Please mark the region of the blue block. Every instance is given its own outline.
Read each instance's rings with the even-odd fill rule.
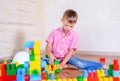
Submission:
[[[54,74],[52,73],[50,73],[49,78],[51,80],[55,79],[54,78]]]
[[[26,73],[25,69],[19,69],[18,68],[17,73],[16,77],[17,75],[16,81],[25,81],[24,78],[24,76]]]
[[[24,62],[24,67],[25,69],[29,69],[29,62]]]
[[[84,78],[88,78],[88,71],[86,70],[83,71],[83,76]]]
[[[38,80],[36,81],[41,80],[42,80],[41,77],[41,75],[40,74],[36,76],[33,76],[31,73],[30,77],[30,81],[33,81]]]
[[[24,48],[34,48],[34,41],[29,41],[24,44]]]
[[[46,61],[42,60],[41,59],[42,64],[41,62],[41,68],[45,68],[47,64]]]
[[[105,76],[109,76],[109,71],[107,70],[104,71],[105,75]]]
[[[119,75],[119,71],[114,71],[113,69],[113,77],[119,77],[120,73]]]

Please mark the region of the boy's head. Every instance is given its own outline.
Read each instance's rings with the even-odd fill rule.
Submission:
[[[73,28],[77,21],[78,17],[77,12],[71,9],[69,9],[64,12],[63,17],[61,20],[63,24],[63,28],[66,33],[68,32]]]

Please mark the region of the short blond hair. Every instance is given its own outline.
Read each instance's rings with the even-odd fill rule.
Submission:
[[[65,11],[63,15],[63,18],[68,20],[69,23],[75,23],[77,21],[78,17],[78,16],[77,12],[71,9],[69,9]]]

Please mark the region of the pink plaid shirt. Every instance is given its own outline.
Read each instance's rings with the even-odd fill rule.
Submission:
[[[76,33],[72,30],[65,35],[65,34],[62,27],[60,28],[58,28],[51,32],[51,33],[48,37],[46,41],[47,42],[51,43],[52,45],[52,52],[54,56],[58,59],[62,60],[62,57],[63,59],[71,48],[72,50],[72,48],[76,50],[77,49],[78,41],[78,37]]]

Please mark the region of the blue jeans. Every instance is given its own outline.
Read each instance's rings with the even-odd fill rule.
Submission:
[[[73,55],[72,55],[68,62],[66,63],[74,66],[75,66],[79,69],[92,70],[102,69],[103,68],[103,64],[99,63],[100,62],[96,62],[85,60],[81,60]]]

